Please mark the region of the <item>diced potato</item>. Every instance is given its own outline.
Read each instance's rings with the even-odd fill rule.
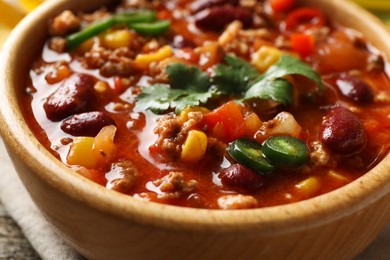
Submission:
[[[257,132],[260,128],[262,126],[262,122],[260,118],[254,113],[252,113],[247,116],[246,116],[244,120],[245,120],[245,124],[247,129],[248,129],[249,133],[253,134]]]
[[[68,164],[73,165],[78,165],[83,166],[87,168],[92,168],[96,166],[97,162],[97,160],[93,151],[94,139],[93,137],[78,137],[74,138],[73,143],[70,149],[67,159]]]
[[[114,30],[107,33],[103,36],[103,45],[111,49],[116,49],[122,47],[128,47],[130,44],[132,40],[132,35],[130,31],[126,29],[123,29],[119,30]]]
[[[160,48],[160,49],[153,53],[143,54],[138,54],[135,59],[136,64],[140,67],[144,69],[148,68],[151,63],[154,62],[158,62],[163,60],[173,55],[173,54],[172,50],[170,46],[167,45]]]
[[[282,54],[282,52],[278,49],[273,47],[267,46],[262,46],[258,51],[252,54],[251,61],[252,65],[254,65],[260,72],[264,72],[265,71],[279,60]]]
[[[114,143],[114,139],[116,132],[117,128],[113,125],[109,125],[102,128],[94,140],[93,149],[94,156],[95,156],[98,162],[106,163],[111,161],[114,157],[116,153],[116,147]]]
[[[203,158],[205,154],[207,147],[207,138],[206,134],[201,131],[196,130],[192,130],[190,131],[189,131],[188,135],[182,149],[181,156],[181,160],[187,162],[196,162]]]
[[[310,197],[314,195],[319,191],[321,187],[321,184],[317,177],[310,177],[296,184],[295,187],[296,189],[299,193],[301,195],[304,197]]]
[[[295,137],[299,137],[299,135],[301,132],[302,128],[296,120],[293,115],[287,112],[283,111],[278,114],[272,119],[263,123],[260,129],[257,134],[259,139],[262,136],[266,137],[276,135],[290,135]]]

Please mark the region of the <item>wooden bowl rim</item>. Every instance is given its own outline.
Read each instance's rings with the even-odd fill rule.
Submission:
[[[66,6],[75,5],[78,0],[70,1],[62,0],[60,1],[48,1],[27,16],[14,30],[3,48],[0,60],[0,94],[3,98],[0,107],[0,129],[7,147],[13,151],[17,156],[16,160],[21,160],[32,172],[19,174],[35,174],[60,192],[91,207],[107,214],[144,225],[181,231],[228,233],[240,231],[256,233],[261,232],[265,235],[280,232],[291,232],[325,224],[355,213],[386,195],[390,189],[390,159],[389,155],[371,171],[355,181],[332,192],[307,200],[285,205],[255,209],[239,210],[214,210],[186,208],[141,201],[130,196],[121,194],[107,189],[84,178],[69,169],[48,152],[36,139],[27,125],[24,121],[20,111],[14,89],[18,87],[15,83],[18,76],[19,60],[18,52],[28,38],[29,31],[46,17]],[[380,40],[390,42],[390,35],[387,30],[378,19],[356,5],[348,1],[332,0],[317,0],[314,5],[337,6],[350,17],[362,19],[377,32],[381,33]],[[93,4],[99,1],[91,1],[87,3]],[[386,53],[390,55],[390,48]]]

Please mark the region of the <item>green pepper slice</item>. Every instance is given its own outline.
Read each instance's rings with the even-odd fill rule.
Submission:
[[[67,49],[70,50],[74,49],[85,41],[105,31],[114,26],[119,25],[124,25],[132,28],[133,25],[137,23],[143,24],[150,23],[155,30],[149,30],[150,34],[158,34],[164,32],[168,29],[170,24],[166,25],[167,21],[161,21],[162,24],[155,22],[157,18],[155,12],[151,11],[147,11],[143,10],[129,13],[125,13],[117,14],[105,19],[96,22],[92,24],[80,31],[70,35],[66,37]]]
[[[308,161],[309,157],[309,150],[305,143],[301,140],[292,136],[274,136],[265,140],[263,144],[262,150],[265,156],[273,163],[278,166],[297,167],[304,165]]]
[[[164,20],[160,20],[162,21],[158,21],[151,23],[136,23],[129,25],[129,29],[130,28],[134,30],[138,33],[146,35],[156,35],[161,34],[169,30],[170,26],[170,21]]]
[[[232,158],[241,164],[263,175],[268,174],[276,168],[271,164],[270,164],[263,154],[261,144],[251,139],[247,138],[240,138],[231,143],[228,148],[227,151]]]

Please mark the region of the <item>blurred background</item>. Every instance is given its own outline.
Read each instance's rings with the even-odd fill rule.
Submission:
[[[43,0],[0,0],[0,46],[1,46],[12,29],[18,22],[23,16],[38,6]],[[369,10],[379,17],[390,27],[390,0],[353,0]]]

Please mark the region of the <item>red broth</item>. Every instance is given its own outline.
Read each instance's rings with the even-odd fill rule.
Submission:
[[[371,169],[388,153],[390,134],[390,83],[386,69],[387,63],[380,53],[369,44],[360,33],[337,24],[319,10],[297,6],[275,6],[267,2],[248,1],[247,6],[242,6],[236,1],[195,1],[180,0],[147,2],[137,1],[133,7],[125,4],[85,14],[62,13],[50,22],[50,35],[40,55],[31,67],[25,93],[21,101],[25,118],[39,141],[55,156],[72,169],[99,184],[142,200],[187,207],[233,209],[263,207],[290,203],[310,198],[336,189],[358,178]],[[138,110],[134,108],[142,93],[156,83],[172,87],[166,68],[173,64],[184,64],[184,70],[181,84],[185,85],[194,79],[188,71],[194,65],[209,81],[210,87],[203,94],[213,91],[216,82],[215,73],[228,54],[246,61],[258,74],[252,81],[259,81],[259,77],[280,60],[280,55],[287,55],[300,64],[307,64],[322,78],[323,90],[310,78],[292,72],[277,79],[291,86],[287,102],[261,97],[242,99],[253,84],[244,80],[248,86],[239,93],[235,84],[228,83],[231,93],[213,93],[213,97],[175,113],[175,101],[155,113],[148,109]],[[278,159],[270,160],[269,155],[257,156],[254,160],[265,159],[274,168],[271,172],[256,169],[227,152],[236,140],[250,139],[263,147],[270,136],[284,136],[302,142],[308,153],[302,164],[286,165]],[[148,36],[122,25],[117,25],[85,41],[71,50],[67,49],[65,38],[96,20],[103,20],[114,13],[144,8],[156,11],[158,19],[171,21],[170,29],[155,36]],[[247,75],[243,72],[238,79],[241,84]],[[190,134],[194,138],[192,143],[188,141]]]

